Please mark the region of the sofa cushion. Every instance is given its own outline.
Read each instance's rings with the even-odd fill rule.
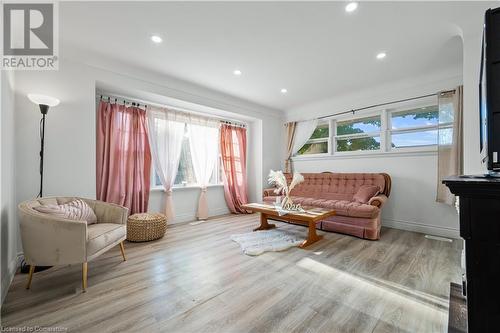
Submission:
[[[292,201],[295,203],[298,203],[305,207],[308,206],[312,206],[330,209],[335,210],[337,215],[354,217],[369,218],[374,218],[379,214],[380,210],[378,207],[360,203],[358,202],[342,200],[334,200],[318,199],[303,197],[292,197]]]
[[[104,248],[117,242],[121,239],[125,239],[126,235],[126,226],[121,224],[109,223],[99,223],[88,226],[87,231],[87,256],[91,256]]]
[[[374,185],[362,185],[354,195],[353,200],[360,203],[368,203],[370,199],[379,193],[379,187]]]
[[[370,185],[377,186],[382,194],[385,190],[386,180],[383,174],[373,173],[303,173],[304,181],[296,186],[292,191],[290,195],[295,196],[326,199],[331,200],[341,200],[352,201],[353,197],[362,185]],[[289,184],[291,180],[292,174],[286,173],[286,177]]]
[[[81,221],[85,221],[89,224],[93,224],[97,222],[97,218],[94,212],[90,206],[84,201],[80,199],[75,199],[63,204],[42,204],[38,206],[34,206],[33,209],[41,213],[47,214],[58,217],[68,219]]]

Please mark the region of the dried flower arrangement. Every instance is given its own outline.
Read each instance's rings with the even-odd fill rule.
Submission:
[[[291,191],[299,184],[304,181],[304,177],[298,172],[294,172],[292,180],[288,186],[285,176],[282,171],[277,171],[271,170],[268,177],[268,181],[270,185],[273,185],[277,188],[273,191],[277,194],[285,195],[281,203],[281,208],[288,210],[294,210],[299,211],[303,209],[298,205],[293,204],[290,195]]]

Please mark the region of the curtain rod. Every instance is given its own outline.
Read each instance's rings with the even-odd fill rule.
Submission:
[[[153,105],[158,107],[165,108],[173,110],[190,114],[198,114],[190,110],[185,109],[171,106],[167,105],[157,104],[159,103],[146,102],[149,103],[145,105],[146,101],[136,99],[123,96],[115,96],[111,94],[104,93],[96,94],[96,98],[105,99],[107,98],[109,102],[113,101],[118,102],[122,101],[123,104],[127,103],[137,107],[144,106],[146,109],[149,106]],[[230,124],[234,126],[238,126],[246,128],[246,124],[238,122],[233,121],[229,121],[219,116],[210,115],[209,119],[210,118],[216,119],[222,123],[226,123]]]
[[[420,96],[403,99],[378,104],[374,104],[369,106],[364,107],[341,112],[324,116],[316,118],[319,119],[323,119],[350,113],[354,114],[356,112],[372,108],[403,102],[415,100],[430,97],[438,95],[436,94],[428,94],[426,95],[422,95]],[[454,92],[457,90],[454,89],[440,92],[440,94],[444,94]]]
[[[113,102],[116,104],[121,103],[124,105],[130,104],[131,106],[140,108],[141,106],[145,108],[147,108],[147,104],[142,104],[138,102],[133,100],[129,100],[122,97],[118,98],[119,97],[112,97],[108,95],[104,94],[99,94],[99,99],[102,100],[106,101],[106,98],[108,103],[112,103]]]
[[[237,123],[229,121],[221,120],[220,123],[236,127],[246,128],[246,125],[245,124]]]

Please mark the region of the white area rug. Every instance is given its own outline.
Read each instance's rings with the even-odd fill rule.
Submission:
[[[242,234],[231,235],[231,239],[239,244],[243,252],[248,255],[255,256],[259,255],[265,252],[279,251],[283,251],[295,246],[300,245],[305,239],[304,234],[300,232],[289,231],[287,230],[272,229],[270,230],[259,231]]]

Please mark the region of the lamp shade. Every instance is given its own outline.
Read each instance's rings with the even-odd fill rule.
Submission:
[[[38,94],[28,94],[28,98],[34,103],[38,105],[46,105],[52,107],[56,106],[60,103],[59,99],[44,95]]]

